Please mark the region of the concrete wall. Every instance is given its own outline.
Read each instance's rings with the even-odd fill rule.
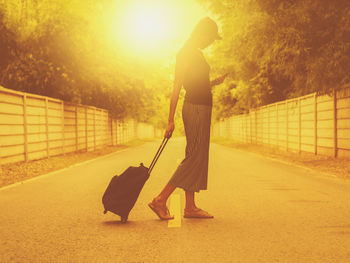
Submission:
[[[0,87],[0,164],[39,159],[62,154],[74,152],[82,150],[87,151],[91,151],[102,147],[106,145],[113,145],[122,144],[137,138],[152,138],[156,137],[159,131],[149,124],[143,123],[138,123],[133,120],[120,120],[112,119],[107,110],[84,105],[78,105],[47,97],[26,93],[11,90]]]
[[[246,143],[261,144],[272,146],[284,150],[298,152],[308,152],[331,156],[350,157],[350,88],[345,88],[330,96],[326,95],[320,96],[313,94],[264,106],[256,109],[251,109],[249,114],[237,115],[224,120],[213,125],[213,135],[231,139]]]

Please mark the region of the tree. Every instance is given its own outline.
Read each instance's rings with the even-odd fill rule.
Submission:
[[[227,114],[247,111],[250,108],[314,92],[323,93],[331,93],[334,88],[338,89],[350,82],[347,66],[350,62],[350,2],[343,0],[334,1],[268,0],[257,0],[239,1],[225,0],[221,1],[207,0],[200,0],[204,5],[217,16],[222,28],[224,39],[214,50],[212,56],[212,63],[222,71],[234,71],[234,76],[226,84],[223,91],[219,89],[219,94],[225,94],[232,97],[221,101],[221,105],[217,106],[218,118]],[[236,92],[230,92],[233,82],[236,86]]]
[[[41,0],[23,0],[19,1],[1,1],[0,10],[0,31],[1,35],[0,44],[0,85],[8,88],[52,97],[77,103],[81,103],[108,109],[114,117],[121,118],[131,117],[140,120],[164,126],[160,118],[164,117],[164,113],[155,115],[156,109],[163,107],[164,101],[155,99],[159,94],[160,83],[151,88],[146,87],[144,79],[151,69],[126,60],[121,50],[117,49],[106,40],[105,32],[97,26],[101,15],[98,11],[105,12],[109,5],[109,0],[98,1],[66,0],[59,1]],[[163,82],[158,74],[156,83]]]

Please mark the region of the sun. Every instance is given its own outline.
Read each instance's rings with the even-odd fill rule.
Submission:
[[[116,42],[124,47],[127,52],[145,56],[160,56],[172,49],[178,49],[179,45],[185,41],[196,22],[205,15],[204,10],[193,0],[139,0],[119,0],[115,7],[115,16],[113,27]]]
[[[127,23],[132,25],[129,27],[130,31],[128,34],[132,39],[133,42],[137,42],[140,41],[144,44],[156,44],[164,40],[169,37],[168,33],[165,29],[172,27],[170,18],[164,15],[164,12],[162,12],[161,8],[144,7],[134,11]]]
[[[177,30],[174,24],[175,18],[173,16],[176,11],[173,7],[168,4],[164,4],[165,0],[162,5],[162,2],[146,1],[135,1],[128,4],[123,10],[120,20],[120,26],[115,28],[123,33],[123,39],[129,47],[135,47],[143,49],[158,48],[166,43],[172,36],[172,32]]]

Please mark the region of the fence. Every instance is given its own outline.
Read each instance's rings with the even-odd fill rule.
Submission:
[[[335,92],[332,96],[325,95],[319,96],[313,94],[268,105],[252,110],[247,114],[233,116],[223,121],[214,124],[213,130],[214,136],[229,138],[245,143],[262,144],[271,146],[288,151],[301,152],[309,152],[337,157],[350,157],[350,87]]]
[[[91,151],[102,147],[106,145],[115,145],[125,143],[136,138],[152,138],[159,135],[161,133],[151,125],[144,123],[139,123],[133,120],[122,121],[111,118],[108,111],[103,109],[84,105],[78,105],[47,97],[26,93],[6,89],[0,86],[0,164],[38,159],[82,150],[87,151]]]

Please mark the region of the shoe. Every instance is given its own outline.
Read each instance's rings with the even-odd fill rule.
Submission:
[[[214,216],[203,210],[199,208],[194,208],[196,209],[189,209],[191,210],[185,209],[184,212],[184,218],[201,218],[205,219],[214,218]]]
[[[154,199],[153,200],[153,201],[147,205],[157,214],[157,216],[162,220],[169,220],[174,219],[174,216],[171,216],[168,209],[165,205],[159,204],[159,202]]]

